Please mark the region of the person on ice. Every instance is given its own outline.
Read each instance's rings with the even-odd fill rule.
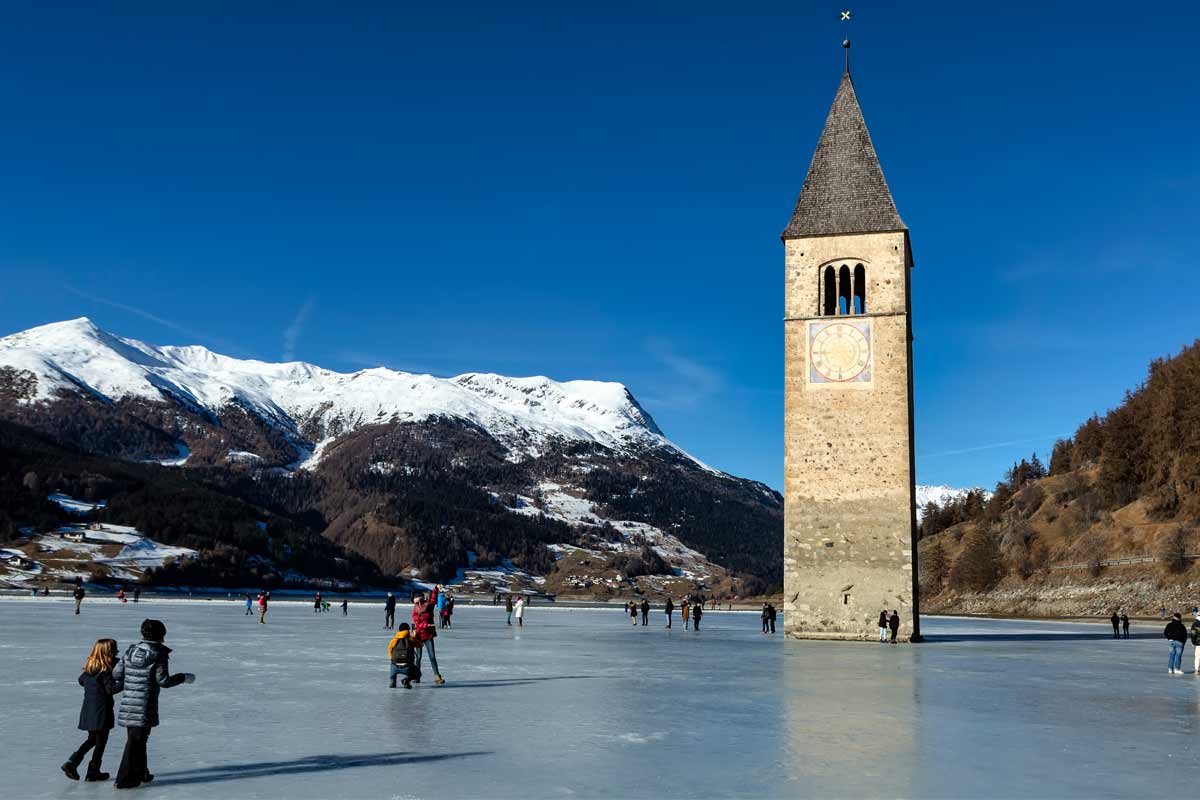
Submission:
[[[1181,620],[1180,612],[1175,612],[1171,620],[1164,629],[1164,637],[1169,641],[1169,652],[1168,673],[1172,675],[1183,674],[1181,662],[1183,649],[1188,638],[1188,633]]]
[[[629,612],[632,625],[637,625],[638,604],[636,600],[631,600],[627,607]]]
[[[898,610],[893,610],[888,622],[890,631],[890,643],[895,644],[897,640],[897,635],[900,625],[900,618],[898,614]]]
[[[514,608],[512,596],[510,593],[505,599],[506,616],[507,625],[512,626],[512,616]]]
[[[416,656],[416,661],[419,668],[423,652],[428,652],[430,662],[435,674],[435,684],[441,685],[445,683],[438,666],[434,641],[437,635],[437,631],[433,617],[436,604],[436,597],[427,598],[422,594],[418,593],[414,598],[412,616],[412,634],[416,640],[415,644],[419,649]],[[437,594],[436,586],[432,593]]]
[[[159,724],[158,700],[161,689],[194,682],[195,676],[190,673],[169,674],[168,657],[171,651],[163,643],[166,633],[166,626],[159,620],[145,619],[140,627],[142,641],[129,647],[113,672],[116,688],[123,693],[118,712],[118,724],[127,729],[127,740],[114,785],[118,789],[134,788],[155,778],[148,769],[147,744],[152,728]]]
[[[667,620],[666,628],[670,629],[672,626],[672,615],[674,608],[673,600],[669,595],[665,602],[665,613]]]
[[[1194,647],[1194,675],[1200,678],[1200,614],[1196,614],[1193,618],[1190,630],[1190,637]]]
[[[685,630],[689,629],[690,623],[690,611],[691,605],[687,596],[685,596],[681,601],[680,607],[681,611],[681,616],[684,622]]]
[[[67,760],[61,767],[66,776],[72,780],[79,780],[78,767],[90,749],[92,753],[84,779],[90,782],[107,780],[110,776],[100,770],[110,730],[114,727],[114,694],[120,690],[112,674],[117,658],[117,641],[107,638],[96,641],[83,667],[83,671],[77,680],[84,690],[84,697],[79,717],[78,728],[87,732],[87,739]]]
[[[641,614],[642,620],[641,624],[644,626],[648,625],[649,614],[650,610],[650,604],[646,598],[643,598],[641,605]]]
[[[252,605],[253,601],[251,596],[248,592],[245,596],[245,616],[252,616]]]
[[[767,634],[769,629],[769,615],[768,604],[764,602],[760,613],[761,627],[761,631],[763,634]]]
[[[523,617],[526,604],[525,598],[523,595],[518,598],[514,608],[514,615],[517,621],[518,627],[523,627]]]
[[[888,634],[889,620],[889,616],[886,609],[880,611],[878,623],[879,631],[879,639],[880,643],[886,643]]]
[[[1128,639],[1129,637],[1130,621],[1127,613],[1123,611],[1120,618],[1121,619],[1123,638]]]
[[[341,608],[343,616],[348,616],[348,599],[344,598],[341,604]]]
[[[1113,630],[1113,638],[1116,639],[1120,638],[1119,631],[1120,620],[1115,610],[1111,615],[1110,620]]]
[[[75,614],[79,615],[82,601],[85,597],[86,593],[81,583],[78,583],[73,593],[73,595],[75,602]]]
[[[394,627],[395,621],[396,598],[391,591],[388,591],[385,603],[385,628],[390,630]]]
[[[408,623],[401,623],[389,645],[388,650],[390,665],[390,688],[396,688],[397,676],[402,676],[401,685],[407,689],[411,689],[413,681],[420,682],[420,676],[414,639],[410,634],[410,627]]]
[[[768,609],[768,615],[769,631],[772,635],[776,633],[776,627],[775,625],[777,617],[777,610],[773,604],[768,604],[767,611]]]
[[[701,620],[703,613],[703,603],[701,602],[694,603],[692,608],[693,614],[693,630],[699,632]]]

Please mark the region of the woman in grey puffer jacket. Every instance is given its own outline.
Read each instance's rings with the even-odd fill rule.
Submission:
[[[127,729],[127,741],[115,783],[116,788],[131,788],[154,780],[147,766],[147,743],[151,729],[159,724],[158,701],[160,689],[194,681],[194,675],[187,673],[169,674],[168,657],[171,650],[161,643],[167,631],[162,621],[148,619],[141,624],[142,641],[129,647],[114,671],[114,680],[123,690],[117,716],[119,725]]]

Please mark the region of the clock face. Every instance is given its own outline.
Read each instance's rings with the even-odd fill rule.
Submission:
[[[868,322],[848,323],[837,322],[810,328],[810,362],[812,371],[811,382],[823,383],[827,382],[842,383],[854,381],[870,381],[870,374],[868,368],[871,360],[870,331]]]

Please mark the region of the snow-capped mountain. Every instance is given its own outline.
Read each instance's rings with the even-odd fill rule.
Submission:
[[[543,377],[511,378],[493,374],[467,373],[449,379],[377,368],[344,374],[303,362],[275,363],[231,358],[198,346],[157,346],[107,333],[85,317],[36,327],[0,339],[0,368],[7,366],[26,379],[18,402],[29,404],[52,400],[64,393],[86,393],[106,403],[128,400],[177,403],[186,409],[216,417],[233,405],[280,429],[296,449],[297,465],[332,439],[366,425],[393,422],[420,421],[435,416],[451,417],[479,427],[510,449],[513,458],[538,455],[549,440],[571,440],[595,443],[616,449],[665,447],[686,454],[670,442],[623,384],[582,380],[559,382]]]
[[[916,490],[917,518],[918,522],[923,518],[925,506],[932,501],[940,506],[945,505],[948,501],[958,499],[966,495],[972,489],[955,488],[945,485],[929,486],[917,485]],[[990,497],[990,493],[984,492],[985,498]]]

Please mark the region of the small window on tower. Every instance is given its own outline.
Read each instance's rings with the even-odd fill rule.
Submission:
[[[854,296],[854,313],[858,314],[862,314],[866,312],[865,294],[866,288],[864,265],[860,264],[855,267],[854,274],[854,284],[853,288]]]
[[[852,313],[853,305],[851,279],[851,273],[848,266],[842,266],[839,271],[838,281],[839,287],[839,314],[846,315]]]
[[[834,267],[830,266],[824,269],[821,291],[822,291],[822,314],[828,316],[835,315],[837,310],[837,302],[836,279]]]

